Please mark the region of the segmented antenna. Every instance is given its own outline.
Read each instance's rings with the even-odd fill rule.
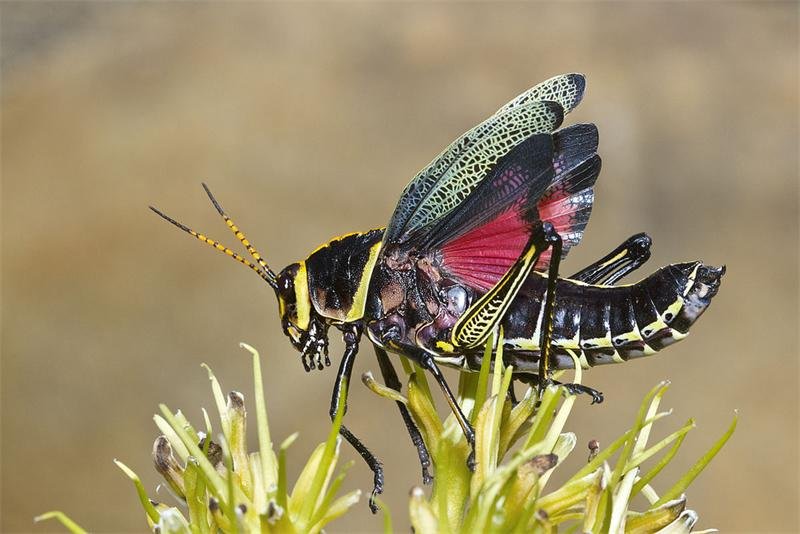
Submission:
[[[263,271],[276,280],[276,275],[269,267],[260,254],[252,245],[240,229],[224,211],[205,183],[201,184],[215,208],[223,218],[226,224],[247,250],[254,260],[262,267]]]
[[[222,211],[219,205],[211,194],[208,188],[203,184],[206,191],[217,209],[224,217],[228,225],[247,248],[249,253],[255,258],[259,265],[254,264],[234,251],[217,241],[195,231],[165,214],[153,206],[149,206],[151,210],[161,217],[175,226],[196,238],[202,242],[209,245],[231,257],[237,261],[248,267],[255,272],[273,288],[277,290],[277,282],[275,274],[263,260],[258,252],[254,249],[235,225]]]

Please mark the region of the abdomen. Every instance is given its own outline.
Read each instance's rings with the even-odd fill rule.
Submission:
[[[559,279],[555,299],[552,342],[553,369],[573,368],[573,362],[568,351],[574,351],[583,367],[620,362],[653,354],[665,347],[686,337],[691,326],[707,308],[717,291],[724,269],[706,266],[699,262],[668,265],[635,284],[623,286],[590,285],[567,279]],[[521,371],[538,372],[542,299],[547,279],[535,272],[516,299],[503,322],[504,332],[504,348],[511,363]]]

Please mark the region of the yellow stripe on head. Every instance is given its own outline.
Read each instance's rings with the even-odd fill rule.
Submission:
[[[300,261],[297,273],[294,278],[294,287],[296,299],[297,326],[303,330],[307,330],[309,326],[310,320],[311,303],[308,290],[308,279],[306,266],[304,261]]]

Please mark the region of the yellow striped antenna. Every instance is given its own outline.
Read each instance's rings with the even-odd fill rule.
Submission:
[[[149,206],[151,210],[161,217],[175,226],[196,238],[202,242],[209,245],[253,270],[274,289],[277,289],[277,283],[275,274],[266,265],[262,260],[258,265],[254,264],[234,251],[217,241],[195,231],[165,214],[153,206]],[[261,266],[265,267],[263,271]]]
[[[203,188],[217,211],[223,218],[226,224],[243,245],[254,260],[260,265],[264,272],[274,279],[278,278],[270,268],[261,255],[252,245],[240,229],[225,212],[206,184],[202,183]]]

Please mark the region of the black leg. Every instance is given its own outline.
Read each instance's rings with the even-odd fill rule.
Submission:
[[[606,256],[568,278],[591,284],[603,283],[612,285],[644,264],[650,257],[651,238],[646,233],[639,233],[629,238]]]
[[[468,458],[468,464],[470,469],[474,469],[475,455],[475,437],[474,430],[468,420],[463,413],[444,376],[431,355],[423,351],[418,351],[418,360],[423,368],[429,371],[434,377],[441,389],[451,409],[463,431],[468,443],[471,448],[471,452]]]
[[[332,421],[340,409],[346,413],[347,407],[347,399],[342,400],[344,404],[340,406],[339,401],[341,390],[344,383],[349,388],[354,361],[357,354],[362,328],[360,324],[355,323],[343,326],[343,337],[346,347],[337,375],[332,395],[330,410],[330,416]],[[339,432],[354,448],[366,462],[374,475],[374,486],[369,501],[369,507],[373,513],[377,513],[378,509],[375,499],[377,495],[383,492],[383,470],[381,462],[376,458],[362,442],[343,425],[341,425]]]
[[[545,387],[553,382],[549,375],[550,369],[551,342],[554,304],[556,285],[562,249],[562,239],[550,224],[543,226],[546,241],[551,247],[551,258],[548,275],[548,283],[540,335],[540,354],[538,382],[540,396]],[[592,404],[602,402],[603,398],[602,393],[583,385],[577,384],[561,384],[571,393],[589,393],[593,399]]]
[[[413,444],[417,450],[422,470],[422,479],[424,484],[430,484],[433,478],[429,471],[431,462],[429,453],[419,430],[414,422],[410,413],[406,405],[401,402],[396,402]],[[402,385],[392,364],[390,359],[385,351],[375,345],[375,351],[382,375],[385,382],[386,386],[399,392],[401,391]]]
[[[539,344],[540,349],[539,372],[540,379],[539,390],[540,395],[549,380],[551,345],[555,292],[562,250],[562,242],[561,238],[550,223],[545,223],[541,228],[545,241],[551,247],[551,256],[548,274],[548,281],[543,313]]]
[[[574,395],[583,394],[587,394],[591,396],[592,400],[591,404],[602,403],[604,399],[603,393],[590,387],[581,384],[569,383],[557,383],[562,386],[570,393]]]
[[[603,402],[604,398],[603,393],[590,387],[581,384],[565,383],[550,379],[549,383],[562,386],[570,393],[574,395],[583,394],[589,394],[592,398],[592,404],[598,404]],[[521,374],[517,375],[514,375],[514,378],[530,385],[540,385],[541,382],[538,375],[532,374]]]
[[[516,396],[514,386],[515,377],[512,374],[512,378],[510,382],[509,387],[507,394],[508,399],[512,402],[512,407],[516,406],[519,402]]]

